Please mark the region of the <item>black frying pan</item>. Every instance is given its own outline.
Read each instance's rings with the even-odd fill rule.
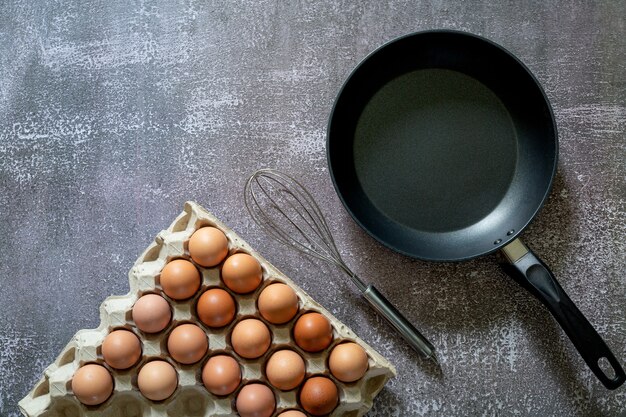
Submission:
[[[545,264],[517,238],[538,212],[549,194],[556,169],[558,148],[556,125],[550,104],[538,81],[518,59],[501,47],[483,38],[458,31],[427,31],[399,38],[377,49],[356,67],[340,91],[331,114],[327,135],[327,153],[331,177],[342,202],[357,223],[372,236],[393,250],[418,259],[438,261],[460,261],[502,250],[508,261],[505,270],[549,309],[593,372],[608,389],[615,389],[625,382],[626,374],[602,339],[566,294]]]

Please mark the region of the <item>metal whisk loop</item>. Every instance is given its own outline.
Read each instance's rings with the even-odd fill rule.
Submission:
[[[252,218],[265,232],[276,240],[301,252],[338,266],[348,275],[369,303],[398,330],[414,349],[428,357],[436,360],[433,347],[384,297],[374,286],[365,284],[345,263],[341,257],[324,216],[314,199],[304,186],[291,176],[273,169],[263,169],[255,172],[246,182],[244,190],[244,203]]]
[[[321,210],[309,192],[294,178],[281,172],[270,169],[263,169],[254,173],[246,182],[244,197],[245,204],[253,219],[267,233],[275,239],[304,253],[338,266],[347,273],[361,290],[365,290],[366,286],[350,269],[343,260],[338,250],[331,232]]]

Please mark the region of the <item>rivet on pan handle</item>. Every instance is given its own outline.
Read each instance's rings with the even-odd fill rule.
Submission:
[[[378,313],[382,316],[398,331],[414,350],[426,357],[437,362],[433,345],[388,301],[374,286],[370,285],[363,291],[363,296]]]
[[[565,332],[589,367],[607,389],[616,389],[626,381],[626,374],[618,361],[601,337],[565,292],[547,266],[529,249],[517,238],[502,249],[510,264],[502,266],[506,272],[546,306]],[[614,375],[609,375],[602,369],[601,364],[610,371]]]

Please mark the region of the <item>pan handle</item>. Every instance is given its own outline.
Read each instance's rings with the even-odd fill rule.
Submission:
[[[620,364],[601,337],[568,296],[547,266],[529,249],[517,238],[502,249],[510,264],[503,264],[504,271],[545,305],[563,329],[589,367],[606,388],[613,390],[622,385],[626,380],[626,375]]]

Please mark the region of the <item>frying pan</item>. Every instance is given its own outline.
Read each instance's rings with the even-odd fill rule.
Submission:
[[[545,305],[563,329],[591,370],[608,389],[615,389],[624,383],[626,376],[620,364],[600,336],[564,291],[548,268],[518,237],[536,215],[549,195],[556,169],[558,149],[556,124],[550,104],[538,81],[518,59],[498,45],[486,39],[464,32],[441,30],[414,33],[387,43],[366,57],[351,74],[338,94],[330,117],[327,134],[327,154],[331,178],[342,203],[353,218],[366,232],[391,249],[414,258],[436,261],[462,261],[501,250],[506,260],[504,270]]]

